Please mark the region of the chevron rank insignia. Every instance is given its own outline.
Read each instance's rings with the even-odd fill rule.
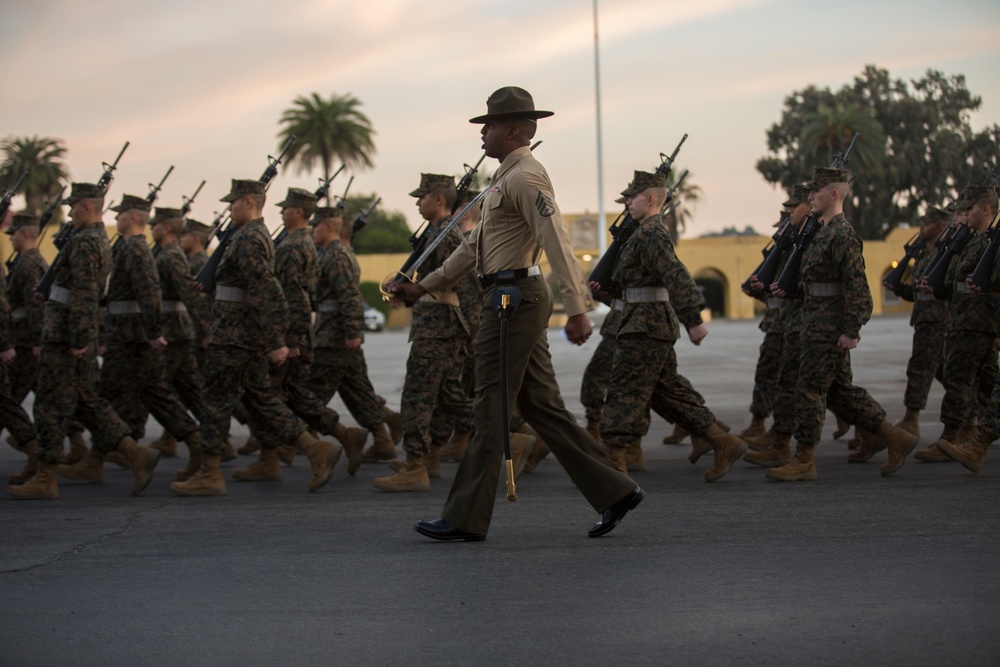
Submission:
[[[536,208],[540,216],[548,218],[552,216],[555,212],[555,207],[552,201],[544,194],[539,189],[535,201]]]

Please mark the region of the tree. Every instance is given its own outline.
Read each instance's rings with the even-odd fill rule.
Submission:
[[[357,254],[403,253],[412,251],[409,239],[413,233],[408,226],[402,213],[395,211],[385,211],[377,206],[367,219],[367,223],[363,230],[356,233],[351,244]],[[368,207],[377,195],[371,194],[348,195],[345,204],[344,224],[349,225],[360,212]]]
[[[701,193],[701,188],[691,182],[690,174],[685,179],[678,190],[674,192],[673,201],[677,201],[677,206],[664,216],[664,222],[675,245],[679,242],[679,233],[686,230],[687,224],[691,217],[691,211],[688,206],[689,203],[695,203],[699,201]],[[675,164],[666,178],[668,187],[672,187],[683,170],[678,170]]]
[[[296,163],[296,173],[311,171],[318,161],[322,165],[324,179],[329,179],[336,159],[353,169],[373,167],[372,157],[376,151],[373,140],[375,133],[367,116],[359,110],[361,102],[350,94],[342,95],[332,94],[328,101],[314,92],[309,97],[299,96],[293,102],[293,106],[283,112],[279,123],[283,126],[279,133],[280,147],[284,145],[293,133],[298,139],[291,147],[287,156],[288,164]]]
[[[6,189],[11,188],[24,171],[28,170],[29,174],[19,191],[25,198],[27,211],[38,216],[45,206],[46,199],[58,192],[59,184],[69,179],[63,160],[67,151],[61,139],[34,136],[32,137],[7,137],[0,145],[4,158],[3,162],[0,166],[0,186]]]
[[[811,86],[787,96],[780,121],[767,130],[768,155],[758,161],[757,169],[769,183],[779,184],[789,191],[794,183],[808,180],[813,166],[826,166],[835,152],[843,150],[856,130],[863,133],[849,164],[856,178],[852,187],[849,218],[863,239],[880,239],[901,222],[915,222],[919,212],[929,205],[945,205],[966,184],[981,181],[1000,156],[1000,126],[995,124],[977,132],[970,127],[970,113],[980,107],[981,99],[971,94],[962,75],[948,76],[930,69],[922,79],[907,81],[892,79],[888,71],[869,64],[853,82],[836,92]]]

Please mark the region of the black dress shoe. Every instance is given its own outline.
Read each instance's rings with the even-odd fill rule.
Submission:
[[[607,510],[602,515],[601,521],[590,528],[588,532],[589,537],[598,537],[606,534],[613,530],[621,521],[627,512],[635,508],[642,501],[646,494],[639,486],[615,503]]]
[[[461,530],[452,525],[443,519],[439,518],[434,520],[422,520],[417,522],[414,527],[417,532],[423,535],[433,539],[445,541],[481,541],[485,539],[485,535],[469,533]]]

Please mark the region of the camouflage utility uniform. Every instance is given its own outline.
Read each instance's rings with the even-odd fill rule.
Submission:
[[[693,433],[702,432],[716,420],[704,403],[704,399],[688,385],[679,382],[674,344],[679,337],[679,320],[689,329],[702,323],[700,315],[705,306],[705,301],[686,268],[676,256],[673,245],[659,215],[644,219],[622,250],[617,275],[624,304],[614,354],[614,358],[601,425],[601,435],[609,448],[623,448],[647,432],[649,425],[648,407],[651,403],[669,419]]]
[[[144,434],[147,415],[151,414],[175,438],[184,438],[197,430],[198,425],[190,416],[165,379],[163,355],[150,346],[150,342],[162,336],[162,303],[159,277],[154,259],[143,234],[136,234],[123,243],[113,257],[113,266],[108,292],[107,319],[108,343],[101,372],[100,395],[109,401],[116,412],[129,426],[132,439],[139,440]]]
[[[284,347],[288,318],[288,308],[282,289],[274,274],[274,246],[262,217],[247,223],[233,234],[216,271],[217,284],[212,313],[213,321],[209,332],[204,373],[202,436],[202,449],[209,455],[221,456],[224,452],[233,410],[240,400],[246,409],[251,427],[260,438],[263,447],[272,448],[295,441],[308,427],[289,410],[271,388],[268,378],[267,352]]]
[[[913,327],[912,353],[907,366],[907,385],[904,397],[904,407],[913,410],[924,410],[934,378],[943,381],[942,370],[946,324],[947,304],[933,295],[915,290],[912,281],[900,285],[899,296],[903,299],[914,303],[909,324]],[[914,277],[922,276],[933,258],[937,249],[931,244],[925,247],[917,257],[911,272]]]
[[[111,251],[104,225],[98,222],[86,226],[77,232],[62,250],[55,265],[53,287],[45,307],[42,346],[35,392],[34,414],[39,444],[38,458],[45,463],[58,463],[69,420],[75,415],[94,436],[94,446],[105,452],[114,450],[121,439],[130,434],[130,428],[113,410],[108,401],[97,395],[97,380],[98,306],[112,263]],[[89,348],[80,359],[73,355],[72,350]]]
[[[38,360],[33,349],[41,347],[44,312],[44,302],[35,296],[35,289],[48,267],[38,249],[34,248],[19,254],[11,269],[6,290],[11,311],[12,329],[12,343],[17,355],[13,365],[8,368],[11,384],[11,395],[20,404],[30,391],[34,390],[38,369]]]
[[[36,438],[34,428],[26,412],[12,394],[8,366],[0,363],[0,429],[7,428],[19,443],[26,443]],[[5,352],[15,347],[12,331],[11,309],[7,300],[7,286],[3,274],[2,268],[0,268],[0,352]],[[28,349],[27,354],[32,354]]]

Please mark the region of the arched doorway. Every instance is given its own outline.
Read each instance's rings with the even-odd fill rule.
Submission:
[[[702,292],[713,318],[726,318],[726,296],[728,289],[728,282],[724,274],[716,268],[703,268],[694,275],[695,280]]]

